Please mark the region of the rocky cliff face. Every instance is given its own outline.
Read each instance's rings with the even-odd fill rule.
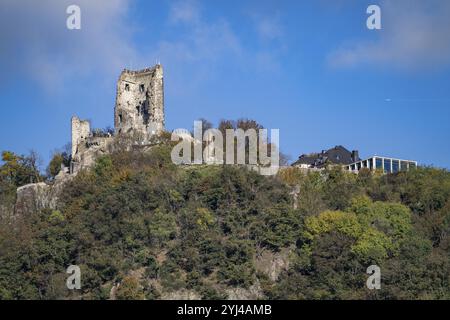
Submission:
[[[14,212],[15,215],[26,216],[45,208],[56,209],[57,207],[58,200],[62,193],[64,185],[73,177],[65,173],[57,176],[52,184],[48,184],[43,182],[30,184],[17,188],[17,197]]]
[[[161,300],[200,300],[201,296],[196,292],[192,290],[189,290],[183,289],[181,290],[175,291],[167,293],[165,293],[161,296]]]
[[[248,288],[249,289],[242,288],[236,287],[238,288],[230,288],[226,290],[227,298],[229,300],[254,300],[263,299],[264,295],[262,290],[258,281],[255,281],[257,282]]]
[[[290,262],[289,257],[290,253],[295,249],[292,247],[288,248],[284,248],[277,253],[270,251],[266,250],[264,251],[254,259],[255,268],[259,271],[265,274],[273,281],[277,281],[280,274],[283,270],[288,270]]]

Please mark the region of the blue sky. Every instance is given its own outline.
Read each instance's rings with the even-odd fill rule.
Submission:
[[[281,149],[294,160],[302,153],[318,151],[340,144],[360,151],[360,156],[383,155],[415,160],[422,164],[450,168],[450,2],[446,0],[419,1],[409,0],[381,1],[348,0],[294,1],[154,1],[111,0],[107,1],[25,0],[3,0],[0,6],[0,149],[24,153],[34,148],[41,155],[45,167],[52,152],[70,141],[70,116],[75,115],[92,120],[93,127],[112,125],[116,81],[123,68],[139,69],[161,61],[165,74],[166,129],[191,128],[194,120],[203,117],[216,124],[221,119],[253,118],[268,128],[279,128]],[[381,6],[382,31],[366,29],[367,8],[371,3]],[[81,9],[81,30],[67,30],[66,25],[66,7],[77,3]]]

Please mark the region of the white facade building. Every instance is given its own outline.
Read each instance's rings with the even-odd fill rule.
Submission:
[[[387,157],[379,156],[373,156],[373,157],[346,165],[343,167],[347,170],[356,173],[363,168],[367,168],[371,170],[383,170],[384,173],[395,173],[401,171],[407,171],[417,167],[417,161],[399,159]]]

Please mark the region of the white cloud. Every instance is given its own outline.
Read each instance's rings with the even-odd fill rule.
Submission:
[[[119,72],[125,67],[134,69],[145,67],[154,62],[159,61],[169,70],[173,85],[184,91],[199,82],[205,82],[211,77],[220,77],[220,72],[214,72],[230,66],[264,71],[277,69],[278,62],[279,46],[267,44],[263,47],[250,46],[233,27],[227,17],[211,17],[204,15],[199,2],[193,0],[170,2],[166,23],[160,26],[165,37],[155,42],[146,43],[139,48],[132,42],[134,31],[133,21],[129,11],[131,0],[79,0],[75,2],[81,7],[81,30],[70,30],[66,28],[67,6],[73,4],[73,0],[42,0],[38,3],[34,0],[3,0],[0,15],[0,68],[3,74],[11,77],[32,79],[50,92],[62,89],[70,80],[97,75],[106,79],[116,78]],[[274,40],[281,36],[282,29],[278,19],[260,16],[255,34],[270,40]],[[192,73],[194,67],[196,72]]]
[[[42,0],[38,2],[31,0],[3,0],[0,15],[0,36],[1,40],[0,67],[5,73],[15,76],[24,77],[30,77],[48,90],[63,88],[65,79],[70,77],[95,73],[116,73],[137,56],[128,36],[131,31],[125,22],[129,0],[116,0],[100,1],[78,0],[77,4],[81,9],[81,30],[67,30],[66,25],[67,14],[65,9],[74,2],[70,0]]]
[[[450,1],[444,0],[427,1],[405,0],[397,0],[395,1],[384,1],[380,4],[382,15],[382,31],[366,31],[369,33],[379,32],[379,39],[375,41],[358,40],[342,46],[329,55],[328,60],[331,65],[337,67],[347,67],[370,64],[413,70],[432,67],[450,66]]]

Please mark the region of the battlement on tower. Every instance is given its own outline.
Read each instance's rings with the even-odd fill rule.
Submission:
[[[128,74],[132,75],[147,74],[154,73],[158,67],[161,67],[161,65],[155,65],[155,66],[147,68],[146,68],[139,70],[135,70],[123,69],[122,74]],[[120,77],[119,78],[120,80]]]

